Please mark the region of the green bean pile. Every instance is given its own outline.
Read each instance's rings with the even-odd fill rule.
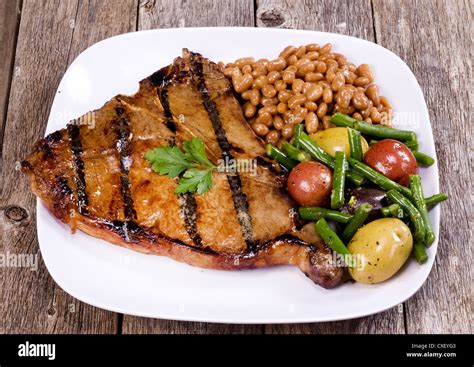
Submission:
[[[345,205],[345,191],[349,185],[358,187],[366,183],[374,184],[384,190],[391,204],[380,209],[381,216],[397,218],[409,224],[414,240],[412,253],[418,263],[423,264],[428,260],[426,250],[435,240],[435,235],[427,211],[437,204],[447,199],[447,195],[442,193],[425,198],[423,191],[419,174],[409,175],[409,187],[403,186],[380,173],[363,162],[363,153],[361,143],[361,136],[370,138],[370,145],[377,143],[379,139],[391,139],[401,141],[412,151],[415,158],[420,166],[430,166],[434,164],[434,159],[418,151],[418,143],[416,133],[410,131],[394,129],[379,125],[373,125],[340,113],[336,113],[331,117],[331,121],[335,126],[348,128],[348,135],[350,147],[350,156],[346,157],[343,152],[337,151],[334,158],[324,151],[305,131],[304,124],[300,124],[295,127],[293,141],[284,143],[281,150],[272,145],[267,145],[267,154],[287,170],[291,170],[298,163],[313,160],[325,165],[333,170],[333,185],[330,201],[330,209],[319,207],[299,207],[299,214],[302,219],[308,221],[314,221],[316,230],[329,247],[335,252],[342,255],[351,254],[346,246],[357,231],[364,225],[373,209],[372,205],[365,203],[360,205],[352,215],[339,210]],[[344,226],[339,236],[327,221],[335,222]]]

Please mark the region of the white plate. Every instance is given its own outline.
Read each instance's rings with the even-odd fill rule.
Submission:
[[[39,202],[37,212],[39,243],[45,263],[55,281],[67,292],[82,301],[101,308],[127,314],[167,319],[235,323],[284,323],[324,321],[348,319],[376,313],[392,307],[406,300],[420,288],[428,276],[433,264],[437,248],[437,241],[428,249],[429,261],[421,267],[412,259],[393,279],[377,285],[345,284],[333,290],[326,290],[309,281],[298,268],[278,267],[260,270],[233,272],[200,269],[165,258],[141,254],[109,244],[82,233],[70,234],[69,228],[61,224]],[[334,50],[344,54],[355,64],[370,63],[382,94],[390,100],[399,116],[410,119],[407,123],[397,125],[412,129],[418,133],[423,152],[435,157],[435,151],[428,113],[422,92],[412,72],[400,58],[383,47],[367,41],[337,34],[308,31],[252,28],[196,28],[155,30],[125,34],[110,38],[93,45],[78,56],[64,75],[53,103],[46,133],[65,127],[68,120],[100,107],[109,99],[119,93],[132,94],[138,89],[138,81],[171,62],[186,47],[214,61],[230,61],[243,56],[274,58],[287,45],[332,42]],[[426,196],[438,193],[438,169],[436,165],[421,170]],[[430,214],[436,235],[439,228],[439,209],[435,208]]]

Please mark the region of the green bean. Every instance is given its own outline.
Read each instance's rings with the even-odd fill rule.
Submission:
[[[364,182],[365,181],[363,177],[355,172],[348,169],[346,173],[346,178],[353,184],[358,187],[362,185]]]
[[[324,241],[332,250],[338,254],[345,255],[352,255],[347,248],[341,240],[328,224],[323,217],[316,222],[315,227],[316,230]]]
[[[302,147],[304,149],[316,160],[334,169],[334,159],[328,154],[315,142],[305,133],[301,131],[299,140]],[[346,178],[352,182],[355,186],[360,186],[364,181],[362,176],[348,169],[346,173]]]
[[[420,265],[425,263],[428,259],[427,253],[426,252],[426,248],[423,243],[419,242],[415,242],[413,246],[413,250],[412,251],[414,256],[416,260]]]
[[[413,154],[418,163],[423,166],[430,166],[434,164],[435,162],[435,160],[431,157],[427,155],[417,151],[412,151]]]
[[[290,158],[297,161],[302,162],[310,161],[312,159],[311,158],[310,154],[295,147],[287,142],[284,142],[282,146],[284,153]]]
[[[388,208],[390,207],[384,207],[380,208],[380,211],[383,217],[391,217],[392,215],[392,213],[390,209]],[[397,204],[391,204],[394,205],[399,205]]]
[[[313,220],[311,221],[318,220],[324,218],[328,220],[337,222],[342,223],[348,223],[353,216],[349,214],[343,213],[339,211],[324,208],[316,207],[299,207],[299,214],[303,220],[309,220]]]
[[[404,214],[403,211],[398,204],[391,204],[390,206],[381,208],[380,210],[383,216],[386,217],[393,217],[401,219],[403,219]]]
[[[266,152],[269,157],[275,160],[283,166],[288,170],[290,170],[297,164],[289,158],[281,151],[277,148],[273,146],[269,143],[266,147]]]
[[[421,215],[417,208],[405,197],[398,191],[392,189],[387,192],[388,198],[394,203],[398,204],[408,215],[413,225],[414,232],[413,235],[416,241],[423,242],[425,238],[425,229],[423,220]]]
[[[397,217],[398,213],[398,209],[399,210],[401,209],[399,205],[397,204],[391,204],[391,205],[387,207],[387,208],[389,212],[392,217]]]
[[[425,198],[425,204],[428,206],[433,206],[439,203],[448,199],[448,195],[444,193],[439,193],[432,196],[431,197]]]
[[[313,158],[320,162],[332,168],[334,167],[334,161],[332,157],[328,154],[315,142],[305,133],[301,131],[299,141],[300,139],[300,145],[309,153],[310,153]]]
[[[418,141],[416,140],[409,140],[402,143],[405,145],[411,150],[413,151],[417,151],[419,147]]]
[[[402,220],[405,216],[405,214],[398,204],[391,204],[393,205],[389,206],[389,209],[394,217]]]
[[[348,165],[346,157],[344,153],[338,150],[335,154],[335,159],[333,177],[333,187],[331,195],[331,209],[339,209],[344,203],[345,181],[345,177]]]
[[[430,166],[434,164],[435,160],[431,157],[418,151],[419,145],[417,140],[407,140],[409,141],[404,141],[403,144],[407,146],[412,152],[415,158],[420,165],[425,166]],[[371,140],[369,144],[371,145],[374,144],[374,140]]]
[[[365,221],[373,208],[373,206],[367,203],[364,203],[359,206],[355,212],[352,218],[346,226],[341,236],[346,243],[350,241],[350,240],[361,226],[362,226]]]
[[[381,138],[389,138],[397,140],[404,141],[416,140],[416,134],[410,131],[394,129],[381,125],[373,125],[353,118],[347,115],[340,113],[335,113],[331,118],[331,122],[337,126],[342,127],[351,127],[359,131],[364,134]]]
[[[363,160],[362,146],[361,141],[361,135],[358,131],[351,128],[347,128],[348,132],[349,143],[350,145],[351,157],[359,161]]]
[[[303,124],[297,124],[294,130],[294,145],[297,149],[301,149],[300,138],[301,131],[302,132],[304,132],[304,128]]]
[[[347,115],[338,112],[331,116],[331,122],[335,125],[339,127],[353,127],[354,125],[358,120]]]
[[[413,195],[413,199],[416,206],[421,215],[425,228],[425,243],[428,248],[432,244],[435,239],[435,235],[431,225],[425,201],[424,202],[423,188],[422,190],[421,180],[419,175],[409,175],[410,189]]]
[[[370,167],[363,163],[356,160],[352,158],[348,158],[348,161],[353,170],[357,173],[363,176],[372,182],[376,184],[385,190],[389,190],[394,189],[401,192],[406,196],[411,197],[411,193],[409,189],[391,180]]]
[[[395,129],[380,125],[376,125],[370,124],[366,122],[357,120],[352,127],[359,131],[363,134],[377,137],[387,139],[393,139],[401,141],[417,140],[416,134],[411,131]]]

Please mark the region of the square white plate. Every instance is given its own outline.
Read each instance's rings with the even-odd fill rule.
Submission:
[[[376,313],[392,307],[412,296],[422,285],[428,276],[433,264],[437,248],[437,241],[428,249],[429,261],[421,267],[412,258],[397,275],[388,281],[378,285],[346,284],[332,290],[326,290],[314,284],[297,268],[283,267],[235,272],[199,269],[165,258],[137,253],[99,240],[82,233],[71,234],[69,228],[52,217],[42,204],[38,202],[37,213],[39,243],[45,263],[55,281],[67,292],[82,301],[101,308],[127,314],[167,319],[235,323],[279,323],[312,322],[348,319]],[[231,61],[244,56],[275,58],[286,45],[332,42],[334,51],[342,53],[355,64],[370,63],[382,95],[388,98],[399,118],[397,127],[410,128],[418,133],[422,151],[434,157],[435,151],[428,113],[422,92],[412,72],[400,58],[383,47],[367,41],[342,35],[309,31],[251,28],[193,28],[187,29],[167,29],[130,33],[110,38],[93,45],[78,56],[66,72],[59,86],[52,108],[47,127],[47,133],[63,128],[69,120],[101,106],[115,94],[132,94],[137,90],[139,81],[171,62],[186,47],[214,61]],[[421,170],[426,196],[438,193],[438,167],[434,166]],[[435,208],[430,214],[436,235],[439,229],[439,209]]]

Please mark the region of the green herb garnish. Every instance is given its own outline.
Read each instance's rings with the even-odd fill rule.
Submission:
[[[187,192],[197,192],[198,194],[202,194],[208,191],[212,186],[212,169],[207,169],[203,170],[197,169],[190,169],[185,172],[183,176],[180,180],[178,185],[175,191],[178,195]]]
[[[189,140],[183,142],[183,150],[176,146],[171,147],[169,146],[158,147],[145,153],[144,157],[150,162],[153,170],[162,175],[166,175],[172,178],[180,176],[178,185],[175,191],[176,195],[188,192],[202,194],[208,191],[212,186],[212,172],[216,167],[207,157],[204,142],[196,136]]]

